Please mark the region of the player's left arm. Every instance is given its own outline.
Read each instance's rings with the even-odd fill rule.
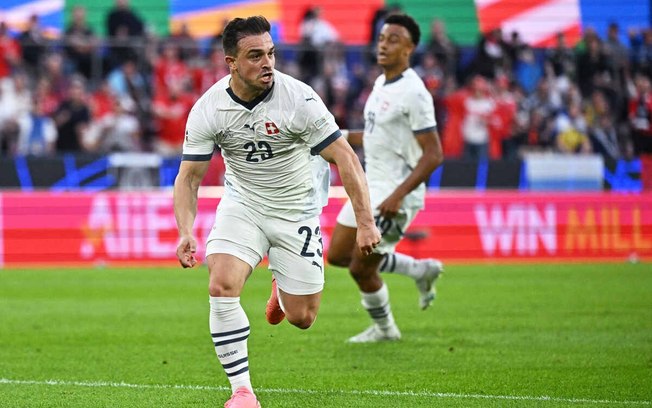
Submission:
[[[337,165],[342,182],[347,194],[350,198],[355,215],[357,227],[356,241],[359,249],[363,254],[368,255],[372,253],[374,248],[379,242],[381,237],[374,220],[371,207],[369,193],[364,172],[357,156],[351,147],[343,138],[339,137],[320,151],[320,155],[326,160]]]
[[[357,224],[356,242],[359,249],[363,254],[368,255],[372,253],[375,246],[379,243],[381,236],[375,224],[371,208],[368,188],[364,172],[357,156],[347,141],[342,137],[334,118],[317,94],[309,90],[307,96],[298,105],[292,122],[294,132],[299,135],[311,149],[312,155],[320,154],[326,161],[336,164],[345,189],[352,202]]]
[[[392,218],[397,215],[401,207],[404,197],[414,190],[422,183],[426,182],[432,173],[443,161],[443,152],[439,136],[435,129],[430,129],[416,134],[415,137],[423,152],[415,167],[409,175],[378,207],[380,215],[386,218]]]

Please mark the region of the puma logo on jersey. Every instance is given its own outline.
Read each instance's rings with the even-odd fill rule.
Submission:
[[[245,124],[244,127],[251,130],[251,131],[255,132],[255,125],[249,126],[251,125]]]
[[[305,101],[309,101],[312,100],[316,102],[316,99],[313,97],[309,97],[311,98],[306,98]]]

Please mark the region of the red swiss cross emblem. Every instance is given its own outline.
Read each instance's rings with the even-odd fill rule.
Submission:
[[[265,122],[265,128],[268,135],[272,135],[280,133],[280,132],[277,126],[272,122]]]

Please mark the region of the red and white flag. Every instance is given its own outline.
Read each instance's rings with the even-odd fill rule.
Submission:
[[[501,28],[504,36],[508,38],[514,31],[518,32],[523,42],[535,47],[549,47],[556,45],[556,35],[561,32],[565,34],[566,44],[571,47],[578,42],[581,36],[581,20],[579,0],[475,0],[480,30],[484,34],[496,28]]]

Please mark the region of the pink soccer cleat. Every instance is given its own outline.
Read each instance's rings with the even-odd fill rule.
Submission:
[[[275,278],[272,278],[272,285],[271,294],[266,306],[265,314],[267,322],[273,325],[276,325],[283,321],[285,314],[281,308],[278,297],[277,284]]]
[[[225,408],[262,408],[256,397],[247,387],[241,387],[236,390],[228,401],[224,405]]]

